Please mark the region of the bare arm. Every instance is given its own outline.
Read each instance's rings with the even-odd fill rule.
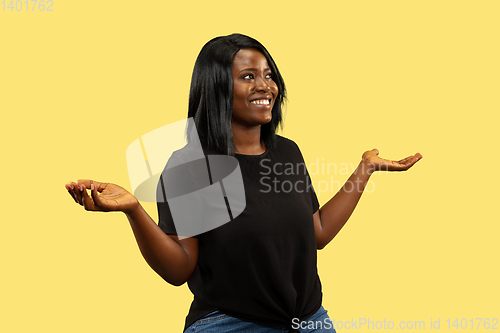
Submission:
[[[197,264],[198,254],[198,240],[194,238],[185,238],[180,241],[176,235],[166,235],[151,218],[133,195],[118,185],[107,183],[102,183],[89,180],[79,180],[78,182],[66,184],[66,188],[76,202],[83,206],[88,211],[121,211],[125,213],[129,221],[140,250],[147,263],[156,272],[168,283],[178,286],[187,281],[194,271]],[[88,195],[86,188],[91,188],[91,196]]]
[[[399,161],[390,161],[378,157],[378,150],[374,149],[364,153],[362,159],[357,168],[337,194],[324,205],[313,215],[318,250],[324,248],[339,232],[348,220],[355,208],[361,196],[372,173],[378,170],[399,171],[403,171],[407,170],[423,157],[419,154],[413,155]]]
[[[177,286],[181,285],[189,279],[193,272],[196,266],[198,258],[198,238],[185,238],[180,241],[176,235],[166,235],[150,217],[140,204],[135,211],[126,214],[131,226],[143,257],[153,270],[157,273],[166,281]]]
[[[371,175],[361,163],[357,168],[337,194],[333,197],[313,215],[318,249],[324,248],[338,233],[348,220],[355,208]]]

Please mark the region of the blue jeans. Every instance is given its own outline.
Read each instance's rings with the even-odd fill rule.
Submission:
[[[199,319],[185,330],[184,333],[224,333],[235,332],[258,333],[285,333],[290,331],[286,326],[268,327],[245,321],[226,315],[218,311],[215,311]],[[301,333],[336,333],[332,322],[328,315],[326,310],[321,306],[319,310],[305,321],[301,322],[297,319],[293,320],[291,324],[293,328],[299,328]]]

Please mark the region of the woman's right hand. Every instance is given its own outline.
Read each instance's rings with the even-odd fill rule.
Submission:
[[[121,211],[127,213],[133,212],[139,205],[139,203],[135,196],[120,186],[110,183],[104,183],[93,181],[94,180],[83,179],[76,182],[71,182],[65,185],[67,190],[76,202],[84,207],[88,211],[102,211],[106,212],[111,211]],[[91,191],[91,197],[87,192],[88,187]]]

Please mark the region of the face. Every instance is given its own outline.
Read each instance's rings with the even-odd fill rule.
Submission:
[[[261,125],[270,122],[272,118],[272,110],[278,94],[278,88],[276,84],[273,80],[273,74],[264,55],[259,51],[255,49],[242,49],[235,55],[232,66],[233,79],[234,85],[233,108],[232,119],[233,125],[240,125],[246,127],[252,127]]]

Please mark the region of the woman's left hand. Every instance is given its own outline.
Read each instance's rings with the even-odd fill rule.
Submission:
[[[419,153],[407,157],[399,161],[395,161],[384,159],[378,156],[379,152],[377,149],[372,149],[374,150],[367,151],[363,154],[361,163],[366,169],[369,173],[380,170],[387,171],[405,171],[412,167],[414,164],[422,158],[422,155]]]

